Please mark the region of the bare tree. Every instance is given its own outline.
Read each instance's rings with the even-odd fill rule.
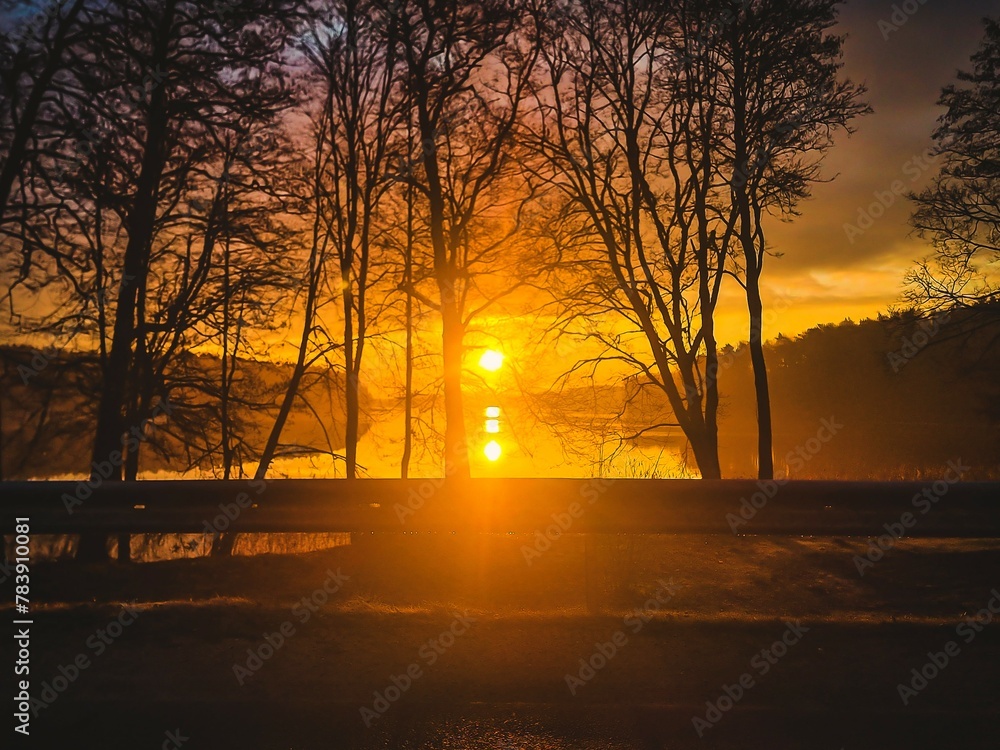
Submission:
[[[981,304],[1000,300],[1000,286],[997,274],[990,270],[1000,259],[1000,114],[996,100],[1000,92],[1000,19],[986,19],[984,40],[972,59],[972,70],[958,73],[959,84],[946,87],[938,103],[946,109],[934,134],[937,152],[942,160],[940,170],[932,185],[912,198],[917,205],[911,222],[919,234],[933,243],[934,255],[920,263],[908,276],[907,301],[924,310],[939,312],[953,308],[975,308],[981,312],[995,312],[997,306]]]
[[[22,260],[17,282],[37,289],[49,279],[67,285],[72,301],[68,315],[57,311],[49,328],[72,319],[94,321],[102,373],[93,456],[95,465],[111,465],[114,471],[104,481],[135,477],[149,411],[169,398],[164,379],[174,353],[181,351],[216,303],[207,295],[228,193],[212,173],[221,162],[219,144],[230,134],[244,133],[247,123],[272,119],[291,102],[279,69],[284,44],[298,12],[280,0],[245,3],[235,8],[174,0],[124,1],[96,5],[78,18],[80,29],[64,52],[66,73],[52,79],[54,90],[33,125],[32,170],[21,174],[17,200],[19,222],[4,233],[20,246]],[[103,542],[84,537],[79,557],[102,557]],[[124,439],[138,429],[140,440]]]
[[[590,0],[551,12],[552,37],[544,47],[535,96],[538,107],[530,142],[543,161],[535,177],[565,197],[560,219],[565,228],[557,243],[570,262],[557,298],[561,310],[555,327],[559,335],[577,335],[601,347],[596,355],[579,360],[571,371],[592,373],[611,362],[635,375],[633,396],[651,387],[666,396],[676,422],[688,439],[703,478],[720,476],[717,434],[718,389],[715,377],[705,377],[716,356],[714,321],[732,228],[732,218],[716,209],[711,158],[717,124],[711,78],[703,65],[678,55],[680,27],[668,5],[627,0],[611,3]],[[648,425],[628,438],[635,439],[659,425]]]
[[[788,217],[796,215],[797,204],[809,195],[811,185],[821,179],[820,162],[839,131],[852,132],[851,120],[871,110],[862,100],[864,88],[840,77],[843,37],[831,33],[840,0],[758,0],[742,4],[685,2],[687,12],[700,20],[688,30],[714,47],[720,106],[728,123],[713,162],[731,187],[731,204],[738,218],[736,231],[742,256],[734,276],[745,289],[749,318],[749,346],[753,368],[758,427],[758,477],[774,477],[770,394],[763,348],[763,303],[760,283],[767,254],[773,254],[767,242],[766,225],[769,216]]]
[[[472,320],[519,284],[490,288],[475,280],[485,269],[496,274],[510,257],[511,241],[518,231],[525,198],[500,195],[499,184],[514,171],[510,147],[537,52],[531,15],[520,2],[452,0],[411,0],[393,4],[398,19],[405,91],[421,149],[409,179],[425,207],[431,242],[431,274],[436,292],[431,296],[421,290],[419,270],[411,292],[441,317],[445,422],[445,474],[459,478],[470,476],[462,384],[465,331]],[[502,208],[515,215],[514,221],[491,238],[482,232],[482,221]]]
[[[296,346],[296,356],[274,420],[259,459],[254,478],[261,481],[266,477],[281,444],[281,437],[295,404],[304,390],[304,381],[309,370],[318,362],[329,362],[329,357],[340,345],[329,332],[322,313],[337,295],[330,292],[330,263],[333,239],[327,225],[327,191],[331,157],[330,134],[336,126],[333,120],[332,91],[328,85],[324,90],[321,102],[312,120],[309,138],[310,160],[297,177],[295,191],[299,201],[298,215],[307,225],[301,245],[295,252],[304,256],[305,262],[295,301],[296,313],[301,308],[301,329]]]
[[[247,403],[245,389],[239,389],[241,356],[253,356],[252,344],[274,330],[285,305],[284,297],[291,284],[290,257],[274,251],[293,245],[297,230],[290,225],[291,203],[283,177],[294,165],[295,156],[285,140],[279,120],[246,120],[240,133],[227,133],[218,145],[217,162],[192,169],[201,172],[201,194],[184,201],[183,221],[176,222],[167,238],[158,233],[144,309],[156,303],[137,325],[137,352],[142,353],[145,368],[134,368],[152,382],[143,389],[138,414],[146,415],[150,407],[145,395],[152,390],[170,394],[175,403],[170,422],[162,428],[187,450],[187,467],[209,463],[221,466],[225,478],[255,456],[245,427],[241,428],[240,410],[265,404]],[[197,349],[219,347],[218,370],[206,367],[204,358],[193,354]],[[200,446],[192,438],[201,435]]]
[[[324,231],[329,235],[339,267],[339,288],[342,305],[346,408],[346,477],[356,478],[360,412],[360,390],[363,356],[373,318],[369,290],[378,280],[378,266],[373,258],[374,238],[384,227],[385,219],[379,215],[379,205],[393,183],[391,152],[396,140],[403,110],[397,65],[398,46],[396,16],[370,0],[342,0],[326,8],[332,17],[314,31],[305,48],[321,90],[325,92],[324,116],[327,127],[321,130],[327,151],[322,200]]]
[[[259,0],[230,7],[197,4],[176,0],[150,0],[139,7],[130,2],[112,2],[102,9],[110,19],[96,51],[94,79],[116,76],[113,88],[95,102],[113,111],[116,94],[137,83],[129,80],[130,70],[146,71],[140,82],[147,91],[129,111],[136,134],[130,150],[136,157],[135,185],[121,213],[128,238],[124,251],[122,279],[117,292],[114,328],[98,411],[94,452],[96,462],[118,450],[125,427],[123,398],[131,369],[141,302],[148,281],[153,239],[163,201],[171,194],[163,189],[185,174],[175,172],[179,158],[198,148],[200,139],[214,139],[221,130],[235,127],[240,118],[252,113],[276,112],[289,105],[288,90],[274,73],[295,15],[294,9],[282,0]]]
[[[10,30],[0,33],[0,117],[2,140],[6,152],[0,167],[0,223],[6,219],[8,203],[12,189],[22,175],[26,164],[32,157],[31,140],[37,137],[36,127],[45,106],[57,92],[56,77],[66,69],[68,52],[76,42],[80,27],[79,20],[84,10],[85,0],[58,1],[51,0],[42,9],[30,8],[27,2],[5,3],[0,12],[10,17],[28,12],[28,19]]]

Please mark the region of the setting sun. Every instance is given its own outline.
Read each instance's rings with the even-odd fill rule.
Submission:
[[[484,351],[479,360],[479,366],[483,369],[490,372],[494,372],[498,370],[502,367],[504,359],[504,355],[496,350],[488,350]]]

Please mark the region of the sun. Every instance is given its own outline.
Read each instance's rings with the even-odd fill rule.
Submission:
[[[479,366],[483,369],[490,372],[494,372],[498,370],[502,367],[504,359],[504,355],[497,351],[489,349],[484,351],[479,360]]]

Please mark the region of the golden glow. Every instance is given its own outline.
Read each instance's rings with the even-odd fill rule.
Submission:
[[[495,419],[487,419],[485,423],[485,431],[491,434],[495,434],[500,432],[499,420]]]
[[[489,461],[497,461],[502,454],[502,448],[498,442],[492,439],[484,448],[484,454]]]
[[[498,370],[502,367],[504,359],[504,355],[494,350],[485,350],[479,360],[479,366],[483,369],[490,372],[494,372]]]
[[[499,406],[488,406],[485,411],[485,417],[492,419],[499,419],[501,411]]]

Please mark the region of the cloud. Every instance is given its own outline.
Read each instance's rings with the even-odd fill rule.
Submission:
[[[898,300],[903,275],[914,259],[927,255],[930,248],[912,235],[908,221],[912,208],[901,195],[852,243],[844,225],[856,224],[863,213],[898,181],[908,190],[919,190],[934,175],[934,168],[915,168],[914,163],[932,144],[931,135],[942,109],[936,105],[942,87],[954,81],[957,69],[969,68],[969,58],[980,43],[983,33],[982,17],[998,11],[995,3],[978,0],[932,0],[920,6],[904,25],[884,39],[877,22],[892,16],[894,3],[858,0],[842,5],[839,30],[847,35],[844,74],[869,86],[869,100],[876,113],[858,121],[855,135],[840,138],[824,163],[824,176],[836,180],[816,186],[812,199],[800,205],[801,215],[791,222],[773,222],[768,235],[773,249],[784,254],[781,258],[769,259],[765,276],[777,287],[799,289],[804,311],[833,317],[815,319],[812,323],[839,320],[836,303],[842,302],[853,318],[863,309],[871,317]],[[806,312],[796,315],[796,329],[805,322]]]

